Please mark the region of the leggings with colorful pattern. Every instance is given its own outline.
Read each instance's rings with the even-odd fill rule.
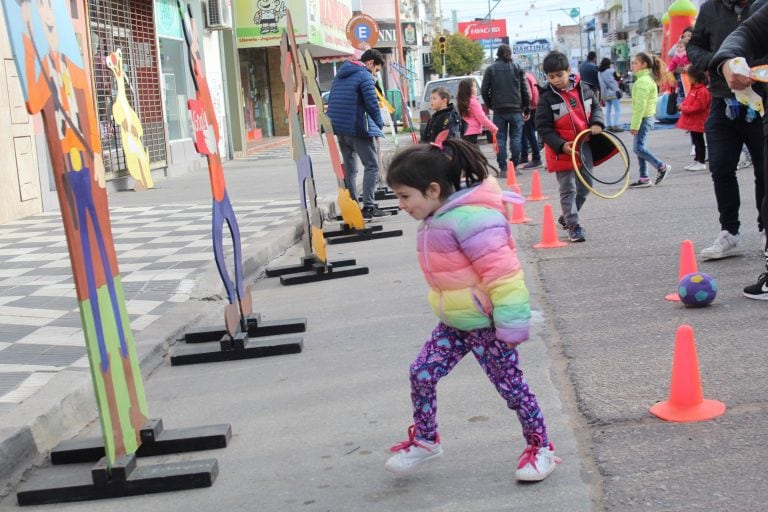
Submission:
[[[530,439],[533,434],[539,434],[543,446],[547,446],[549,442],[544,419],[535,397],[529,390],[528,386],[518,365],[518,351],[497,339],[493,328],[484,328],[471,331],[461,331],[439,322],[410,368],[411,394],[414,411],[413,416],[416,429],[416,437],[429,441],[435,441],[437,434],[437,420],[436,386],[439,380],[450,373],[459,361],[471,350],[477,360],[498,392],[507,403],[509,408],[516,411],[526,440]]]

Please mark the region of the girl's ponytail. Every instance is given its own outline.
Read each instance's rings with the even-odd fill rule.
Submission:
[[[650,55],[651,63],[651,73],[657,83],[661,82],[662,78],[662,64],[660,59],[654,55]]]
[[[387,169],[387,184],[391,187],[402,185],[414,188],[424,193],[432,182],[440,184],[443,200],[460,188],[481,182],[489,176],[489,164],[487,159],[479,150],[476,145],[459,139],[446,139],[436,143],[411,146],[397,153]]]

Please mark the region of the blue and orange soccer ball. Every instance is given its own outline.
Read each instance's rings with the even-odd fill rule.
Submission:
[[[682,277],[678,284],[678,294],[683,304],[693,307],[701,307],[709,305],[716,297],[718,288],[716,279],[707,274],[699,272],[693,272]]]

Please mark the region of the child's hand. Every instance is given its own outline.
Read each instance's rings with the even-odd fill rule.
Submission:
[[[572,148],[572,142],[570,141],[566,141],[568,142],[565,142],[562,148],[562,152],[566,154],[571,155],[573,151]]]
[[[596,135],[600,134],[603,130],[601,129],[603,128],[598,125],[593,125],[591,128],[591,133],[592,135]]]
[[[632,129],[630,131],[631,135],[635,136],[638,132],[638,130]]]

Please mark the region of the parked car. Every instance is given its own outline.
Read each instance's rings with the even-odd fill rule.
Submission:
[[[490,110],[485,106],[482,98],[479,93],[481,89],[482,77],[475,75],[470,75],[466,76],[461,76],[444,78],[430,81],[425,85],[423,95],[419,105],[420,115],[420,132],[423,133],[433,113],[430,106],[430,101],[432,93],[437,87],[444,87],[452,94],[452,101],[455,106],[455,99],[458,89],[459,83],[466,78],[471,78],[475,79],[477,83],[478,99],[487,115],[491,116]],[[492,134],[485,129],[484,134],[488,142],[492,143]]]

